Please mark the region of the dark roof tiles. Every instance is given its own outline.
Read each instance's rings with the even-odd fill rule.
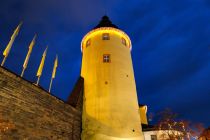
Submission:
[[[119,29],[118,28],[118,27],[111,22],[108,16],[104,15],[106,16],[103,16],[101,20],[97,26],[93,28],[96,29],[102,27],[111,27]]]

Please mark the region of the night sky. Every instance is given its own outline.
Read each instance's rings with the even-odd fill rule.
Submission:
[[[167,108],[171,108],[174,112],[178,113],[180,118],[186,119],[196,123],[201,121],[206,127],[210,125],[210,0],[132,0],[128,1],[124,0],[104,0],[100,1],[94,0],[33,0],[0,0],[0,62],[3,58],[3,52],[14,30],[21,20],[24,22],[20,32],[14,43],[5,65],[6,68],[20,75],[23,63],[28,50],[28,46],[35,33],[38,37],[30,58],[28,67],[25,72],[24,78],[32,82],[36,82],[36,73],[44,50],[47,44],[49,46],[45,65],[42,76],[40,80],[40,85],[47,90],[49,85],[55,56],[57,53],[59,57],[59,64],[56,77],[53,84],[52,90],[52,94],[64,100],[66,100],[80,74],[81,62],[82,55],[80,48],[80,44],[82,37],[96,25],[104,14],[108,15],[114,24],[127,33],[131,37],[133,47],[131,52],[135,74],[139,103],[148,105],[149,113],[155,113]]]

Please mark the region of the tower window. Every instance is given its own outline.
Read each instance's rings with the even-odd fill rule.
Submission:
[[[103,57],[103,62],[106,63],[110,63],[111,62],[110,55],[111,54],[104,54]]]
[[[91,40],[89,38],[86,43],[86,47],[90,46],[91,42]]]
[[[126,47],[127,44],[126,41],[122,36],[121,40],[122,38],[122,45],[123,43]]]
[[[109,33],[103,33],[102,35],[102,39],[105,40],[110,40],[110,38]]]

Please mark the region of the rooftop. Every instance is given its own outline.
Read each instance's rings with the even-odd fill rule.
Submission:
[[[119,28],[110,21],[109,17],[105,15],[106,16],[103,16],[101,20],[97,26],[93,28],[96,29],[102,27],[111,27],[119,29]]]

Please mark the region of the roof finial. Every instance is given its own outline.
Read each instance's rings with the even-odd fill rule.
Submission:
[[[119,29],[118,28],[116,25],[112,24],[112,23],[107,15],[104,15],[99,23],[94,29],[102,27],[111,27]]]

